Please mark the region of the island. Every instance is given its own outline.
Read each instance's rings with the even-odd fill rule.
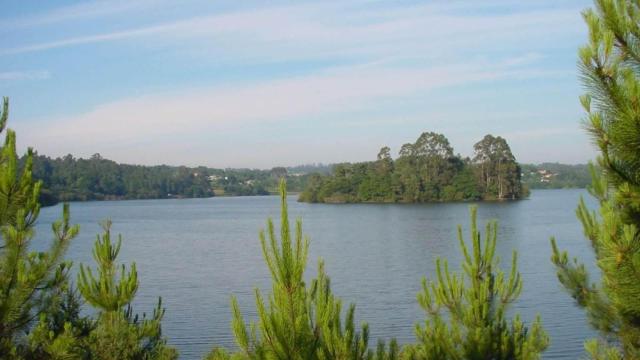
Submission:
[[[474,154],[472,158],[456,155],[452,146],[444,135],[433,132],[423,132],[415,142],[403,144],[395,161],[391,156],[389,147],[383,147],[379,152],[375,161],[367,162],[335,164],[330,174],[313,174],[307,180],[306,186],[299,196],[299,201],[314,203],[359,203],[363,202],[390,203],[402,202],[407,203],[454,201],[501,200],[515,200],[525,198],[529,195],[528,189],[521,181],[521,169],[505,139],[499,136],[487,135],[474,145]]]

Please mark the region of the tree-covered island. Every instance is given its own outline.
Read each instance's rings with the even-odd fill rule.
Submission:
[[[474,158],[463,157],[456,153],[444,135],[432,132],[423,132],[415,142],[402,145],[397,159],[392,159],[390,148],[385,146],[379,151],[376,161],[368,162],[336,164],[329,175],[314,174],[308,180],[305,188],[298,199],[303,202],[322,203],[365,202],[422,202],[445,201],[486,200],[509,200],[520,199],[528,196],[528,188],[521,183],[521,169],[504,137],[488,135],[474,145]]]

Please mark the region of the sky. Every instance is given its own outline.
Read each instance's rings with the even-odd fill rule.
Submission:
[[[302,164],[373,160],[381,146],[390,146],[393,154],[427,130],[444,134],[461,156],[472,156],[473,144],[489,133],[505,137],[520,163],[558,162],[584,163],[595,158],[595,150],[581,126],[584,115],[577,98],[582,94],[576,64],[578,47],[586,41],[586,27],[579,13],[591,4],[587,1],[343,1],[168,1],[164,0],[110,1],[3,1],[0,16],[0,95],[11,97],[9,126],[18,132],[18,145],[24,150],[29,145],[44,155],[87,157],[95,153],[123,163],[265,168]]]

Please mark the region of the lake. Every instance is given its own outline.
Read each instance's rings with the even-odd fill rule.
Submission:
[[[162,326],[171,343],[179,349],[182,359],[198,359],[214,346],[235,347],[230,328],[230,294],[236,295],[246,318],[255,318],[254,287],[270,291],[270,278],[262,257],[258,234],[270,215],[278,222],[279,202],[276,196],[197,199],[118,201],[71,203],[71,220],[81,225],[81,233],[69,249],[67,259],[94,266],[91,254],[96,234],[100,232],[99,221],[108,218],[114,220],[113,232],[122,234],[124,239],[120,259],[124,263],[137,262],[140,286],[134,309],[138,313],[151,312],[160,295],[167,310]],[[375,345],[377,339],[395,337],[402,343],[414,341],[414,326],[426,318],[416,302],[422,276],[433,276],[436,257],[446,257],[455,270],[461,259],[456,232],[458,223],[468,230],[469,216],[468,203],[424,204],[343,204],[339,205],[298,203],[293,195],[289,200],[290,216],[303,218],[303,230],[311,239],[308,278],[314,276],[318,257],[324,258],[334,293],[347,303],[355,301],[357,318],[368,322],[371,330],[371,344]],[[550,261],[549,236],[556,236],[560,246],[589,264],[593,264],[593,257],[574,212],[580,197],[584,195],[594,207],[594,203],[584,190],[536,190],[527,201],[479,203],[479,220],[497,219],[500,225],[497,251],[505,266],[509,265],[512,250],[517,249],[524,287],[521,297],[514,307],[528,323],[539,312],[552,344],[544,355],[545,359],[577,358],[583,354],[583,341],[594,334],[588,328],[584,314],[560,286]],[[61,205],[42,209],[37,229],[36,248],[50,239],[50,223],[61,214]]]

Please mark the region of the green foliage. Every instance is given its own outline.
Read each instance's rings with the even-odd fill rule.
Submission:
[[[94,249],[94,258],[98,266],[95,273],[90,269],[81,265],[78,280],[79,293],[68,287],[62,296],[40,315],[40,320],[31,330],[28,337],[28,346],[23,352],[24,358],[51,359],[143,360],[177,359],[177,351],[167,345],[161,331],[161,322],[164,312],[160,300],[151,317],[134,315],[131,305],[138,287],[137,274],[134,264],[127,273],[124,266],[117,267],[115,263],[121,244],[120,237],[115,244],[110,241],[110,222],[105,222],[103,237],[98,236]],[[80,311],[84,300],[95,308],[95,318],[81,317]]]
[[[595,9],[586,10],[583,15],[589,29],[589,41],[579,52],[582,80],[588,92],[580,101],[588,114],[585,126],[600,151],[598,162],[600,172],[592,166],[592,184],[588,191],[599,201],[599,212],[590,211],[582,199],[576,211],[583,226],[585,236],[593,247],[601,277],[600,284],[592,283],[585,266],[576,259],[570,259],[567,253],[559,250],[552,238],[553,262],[557,268],[560,281],[580,306],[585,308],[591,324],[602,336],[584,343],[587,353],[594,359],[640,359],[640,285],[638,281],[640,270],[640,145],[640,122],[640,109],[637,105],[640,98],[640,31],[640,5],[636,2],[605,0],[595,0]]]
[[[116,261],[121,245],[121,236],[115,244],[111,240],[110,222],[106,220],[103,224],[104,233],[96,239],[93,255],[97,266],[95,274],[92,270],[81,265],[78,277],[78,288],[84,299],[97,310],[97,319],[94,328],[85,340],[87,351],[92,359],[116,360],[121,359],[177,359],[177,352],[167,345],[161,331],[161,322],[164,312],[160,300],[151,318],[147,319],[143,316],[140,320],[137,315],[133,315],[131,305],[138,288],[137,272],[134,262],[127,273],[124,265],[117,267]]]
[[[404,356],[410,359],[538,359],[548,345],[548,338],[541,326],[539,317],[528,329],[517,314],[509,323],[505,317],[509,305],[518,298],[522,288],[522,281],[517,270],[517,258],[514,250],[509,275],[501,271],[495,253],[497,234],[497,224],[493,222],[487,223],[484,240],[478,230],[476,221],[477,207],[471,207],[471,248],[465,243],[461,226],[458,227],[458,236],[464,259],[461,273],[450,273],[447,261],[437,260],[437,281],[430,281],[423,279],[422,292],[418,294],[418,302],[427,314],[427,319],[424,326],[417,325],[416,330],[418,344],[406,346]]]
[[[530,164],[522,164],[522,182],[531,189],[552,189],[575,188],[586,188],[591,182],[591,178],[588,164],[579,164],[573,165],[554,163],[543,163],[538,165]]]
[[[83,297],[93,306],[105,312],[113,312],[120,311],[123,307],[131,302],[135,296],[138,286],[137,274],[135,263],[132,264],[129,273],[126,273],[124,265],[122,265],[120,277],[116,283],[117,268],[115,263],[121,247],[122,239],[119,235],[117,243],[112,244],[110,233],[111,222],[107,221],[102,224],[104,232],[101,239],[98,234],[95,244],[93,255],[94,259],[98,265],[97,271],[98,278],[95,277],[91,269],[80,265],[80,271],[78,279],[78,287]]]
[[[62,219],[54,223],[52,227],[54,237],[49,249],[42,252],[29,252],[30,243],[34,235],[33,225],[37,219],[40,208],[38,201],[41,184],[32,179],[32,151],[28,150],[22,170],[19,169],[16,151],[16,134],[7,128],[4,144],[0,150],[0,231],[2,238],[0,249],[0,354],[5,354],[9,358],[19,358],[26,352],[27,342],[25,334],[37,319],[59,300],[60,296],[66,285],[67,272],[71,264],[63,261],[63,256],[70,242],[78,234],[79,227],[69,225],[69,207],[64,205]],[[8,99],[4,98],[3,111],[0,115],[0,131],[5,130],[8,114]]]
[[[375,162],[334,165],[332,174],[324,176],[317,174],[311,176],[299,198],[301,202],[412,202],[516,199],[526,197],[528,194],[521,184],[520,168],[504,138],[488,135],[473,147],[476,152],[473,161],[454,154],[453,149],[444,135],[426,131],[413,143],[404,143],[395,162],[391,157],[389,147],[382,147]]]
[[[256,301],[258,313],[258,323],[251,323],[247,329],[236,299],[232,299],[233,320],[232,327],[239,349],[239,353],[231,354],[222,349],[215,349],[209,354],[208,359],[383,359],[394,359],[398,353],[397,343],[391,342],[388,351],[384,344],[380,343],[376,352],[368,348],[368,326],[363,324],[360,332],[355,330],[354,319],[355,305],[350,305],[343,322],[342,302],[331,293],[329,279],[324,270],[323,261],[318,262],[318,276],[308,287],[304,281],[309,241],[302,233],[302,225],[300,220],[296,221],[293,239],[291,233],[287,209],[286,188],[284,180],[280,184],[281,207],[280,240],[278,240],[273,222],[268,220],[266,234],[263,230],[260,235],[264,258],[272,276],[272,291],[266,301],[260,291],[256,289]]]
[[[70,155],[60,158],[53,159],[42,155],[34,157],[34,177],[41,180],[46,191],[41,195],[41,201],[47,205],[60,201],[166,198],[173,197],[205,197],[214,196],[208,177],[209,170],[205,168],[196,168],[161,166],[146,166],[119,164],[113,161],[102,158],[99,154],[94,154],[90,159],[77,159]]]
[[[506,140],[499,136],[486,135],[483,139],[474,145],[475,154],[473,160],[476,167],[476,171],[480,179],[480,183],[484,190],[485,197],[501,199],[509,198],[514,199],[522,197],[521,170],[514,157]]]
[[[86,339],[90,332],[94,329],[95,323],[92,319],[80,315],[82,300],[75,289],[68,287],[63,293],[61,297],[41,314],[39,322],[30,332],[28,337],[29,346],[25,351],[24,357],[28,359],[32,358],[43,359],[69,359],[86,358],[90,355],[84,348],[80,339]]]
[[[146,166],[121,164],[105,159],[98,153],[87,159],[75,158],[71,155],[53,159],[43,155],[34,155],[33,160],[33,177],[43,182],[43,188],[40,194],[40,202],[45,205],[51,205],[59,201],[72,201],[128,199],[199,198],[217,195],[238,196],[267,195],[277,193],[279,178],[287,178],[289,187],[295,191],[301,191],[308,178],[307,171],[316,170],[324,171],[328,167],[318,166],[305,166],[294,168],[290,171],[283,167],[276,167],[270,170],[244,169],[216,169],[204,167]],[[20,161],[26,163],[26,157]]]

